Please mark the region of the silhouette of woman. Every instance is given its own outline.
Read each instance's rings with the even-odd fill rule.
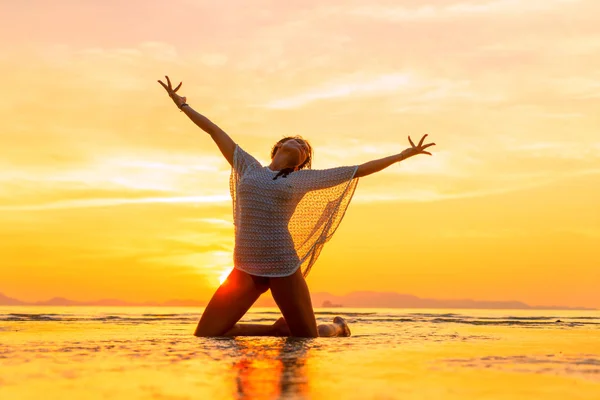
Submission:
[[[309,143],[299,136],[282,138],[271,150],[271,163],[265,167],[233,141],[230,136],[207,118],[194,110],[186,102],[186,98],[176,94],[183,84],[173,88],[167,75],[166,82],[159,81],[179,109],[187,115],[196,125],[209,134],[232,167],[230,186],[233,201],[235,233],[234,268],[226,280],[216,291],[202,315],[195,332],[195,336],[289,336],[306,337],[329,336],[350,336],[350,329],[342,317],[335,317],[333,323],[317,325],[305,277],[317,259],[323,246],[332,236],[341,221],[353,195],[359,178],[382,170],[397,162],[418,154],[430,154],[426,149],[435,143],[423,144],[426,134],[416,146],[409,136],[410,147],[398,154],[357,165],[318,170],[311,170],[312,149]],[[237,323],[263,292],[270,290],[283,316],[271,325]]]

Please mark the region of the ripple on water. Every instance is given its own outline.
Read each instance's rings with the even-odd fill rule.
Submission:
[[[490,368],[515,372],[524,372],[561,375],[576,375],[588,379],[600,381],[600,359],[597,355],[589,354],[572,355],[554,354],[547,354],[543,355],[537,355],[487,356],[481,357],[449,359],[445,360],[449,365],[467,368]]]

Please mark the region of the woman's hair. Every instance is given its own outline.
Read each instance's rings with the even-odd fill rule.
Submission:
[[[271,151],[271,159],[273,159],[279,148],[283,143],[291,140],[297,140],[303,142],[308,148],[308,152],[306,160],[302,164],[298,166],[298,169],[302,169],[306,168],[310,169],[312,164],[313,151],[312,147],[309,142],[304,139],[301,136],[297,135],[295,136],[291,136],[285,137],[277,142],[273,147]],[[273,179],[277,179],[280,175],[285,178],[290,173],[295,170],[292,168],[287,168],[280,171]]]

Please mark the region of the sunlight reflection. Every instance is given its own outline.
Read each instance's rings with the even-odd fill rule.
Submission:
[[[226,267],[221,273],[218,278],[220,286],[222,284],[223,284],[233,269],[233,267]]]
[[[268,339],[257,341],[253,338],[235,338],[235,345],[239,353],[239,359],[233,366],[236,373],[236,385],[238,398],[278,398],[293,395],[300,398],[309,397],[309,390],[308,379],[305,366],[307,359],[307,353],[312,340],[295,338],[277,339]]]

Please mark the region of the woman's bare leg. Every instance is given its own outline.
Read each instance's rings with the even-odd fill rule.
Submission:
[[[294,335],[288,324],[287,320],[281,318],[271,325],[257,324],[241,324],[237,323],[254,303],[262,293],[269,289],[265,286],[257,287],[250,275],[235,268],[224,283],[218,288],[204,311],[194,334],[199,336],[296,336],[307,337],[326,336],[349,336],[349,330],[342,319],[337,316],[333,324],[321,324],[317,329],[306,282],[299,271],[290,277],[279,278],[271,278],[271,282],[276,279],[275,288],[273,295],[281,309],[280,303],[285,307],[294,328]],[[335,322],[338,317],[344,324]],[[313,327],[317,330],[314,334]]]
[[[270,278],[270,288],[275,301],[281,311],[290,330],[290,336],[303,337],[318,337],[318,331],[310,296],[307,284],[299,268],[294,274],[284,277]]]
[[[269,289],[267,286],[257,287],[254,281],[249,274],[239,270],[233,269],[226,281],[219,287],[211,299],[200,319],[194,335],[199,336],[220,336],[249,335],[272,335],[276,333],[274,325],[248,325],[244,328],[241,327],[245,324],[236,324],[254,303],[262,293]]]
[[[299,268],[293,275],[286,277],[270,279],[270,286],[273,297],[284,317],[288,327],[290,336],[307,337],[317,337],[350,336],[350,331],[345,321],[339,317],[335,317],[332,324],[324,324],[317,326],[315,317],[307,284]]]
[[[290,332],[283,318],[281,318],[272,325],[258,324],[236,324],[233,328],[226,332],[224,336],[290,336]]]

